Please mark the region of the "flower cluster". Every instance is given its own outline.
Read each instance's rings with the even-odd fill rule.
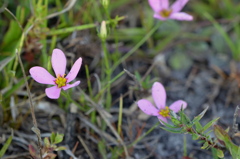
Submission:
[[[66,58],[63,52],[59,49],[54,49],[52,55],[51,61],[54,72],[55,72],[56,78],[51,75],[45,68],[37,66],[31,68],[29,72],[30,72],[32,78],[39,83],[43,84],[47,84],[54,85],[54,86],[45,89],[46,94],[49,98],[53,99],[57,99],[60,95],[61,89],[66,90],[70,88],[74,87],[80,84],[80,81],[77,81],[72,84],[69,84],[69,82],[73,81],[76,77],[80,69],[82,62],[82,58],[80,58],[75,62],[67,76],[65,78],[66,62]]]
[[[178,100],[173,103],[168,107],[167,105],[166,107],[166,92],[162,84],[158,82],[155,82],[152,87],[152,96],[154,101],[156,105],[156,107],[149,101],[145,99],[142,99],[137,102],[139,108],[146,114],[154,116],[157,116],[161,123],[164,124],[160,121],[167,123],[167,119],[170,118],[170,108],[173,112],[177,113],[179,110],[180,112],[181,106],[184,110],[187,106],[187,104],[186,102],[182,100]]]
[[[180,12],[185,5],[189,0],[178,0],[170,6],[169,5],[169,0],[149,0],[149,3],[154,12],[154,18],[156,18],[160,20],[165,20],[169,19],[182,20],[189,21],[193,20],[193,17],[190,15],[186,13],[182,12]]]

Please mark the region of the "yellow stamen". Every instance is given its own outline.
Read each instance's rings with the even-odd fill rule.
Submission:
[[[171,8],[170,10],[164,9],[160,11],[159,14],[164,18],[168,18],[172,12]]]
[[[159,113],[161,116],[166,117],[170,117],[169,113],[170,114],[169,106],[168,108],[166,105],[165,109],[160,110]]]
[[[55,82],[59,89],[60,88],[64,86],[66,86],[67,80],[64,76],[63,74],[63,76],[59,75],[58,75],[55,81]]]

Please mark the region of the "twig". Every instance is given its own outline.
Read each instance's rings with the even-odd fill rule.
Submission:
[[[17,49],[16,52],[23,74],[25,83],[27,90],[27,91],[29,97],[29,101],[31,113],[33,121],[33,125],[34,125],[32,128],[32,132],[33,130],[36,134],[38,138],[38,145],[39,149],[40,157],[42,159],[42,155],[41,148],[42,148],[41,141],[41,133],[39,129],[38,128],[38,127],[35,114],[34,109],[33,103],[30,90],[26,75],[22,61],[19,53]]]
[[[154,62],[149,68],[143,76],[141,80],[141,82],[145,80],[145,79],[150,73],[155,66],[156,64],[156,62]]]
[[[107,140],[117,145],[118,144],[117,140],[110,135],[104,131],[101,131],[98,127],[93,124],[85,117],[84,116],[81,112],[77,112],[79,113],[79,119],[88,126],[92,129],[98,134],[103,137]]]
[[[83,146],[90,158],[90,159],[94,159],[94,158],[91,153],[84,141],[79,134],[78,136],[77,136]]]
[[[23,29],[20,23],[16,17],[11,11],[6,8],[4,8],[14,19],[17,23],[21,30],[23,31]]]
[[[143,90],[141,83],[137,80],[136,76],[127,70],[125,68],[124,70],[128,75],[129,76],[133,79],[136,85],[138,85],[141,91]],[[143,80],[142,78],[141,81]]]
[[[238,112],[240,109],[240,107],[238,106],[237,106],[234,113],[233,124],[232,128],[233,132],[233,134],[231,135],[233,135],[238,132],[238,126],[237,122]]]
[[[76,2],[78,0],[69,0],[68,2],[68,6],[64,9],[58,12],[56,12],[47,16],[46,19],[49,19],[57,16],[66,12],[72,8]]]
[[[9,2],[6,0],[4,0],[4,2],[0,8],[0,13],[4,12],[5,8],[7,7]]]
[[[122,139],[114,128],[109,121],[106,116],[104,110],[102,106],[97,104],[93,101],[91,99],[86,93],[85,95],[85,92],[80,89],[81,93],[86,97],[84,98],[92,104],[92,105],[98,112],[108,126],[114,135],[118,140],[123,147],[126,157],[126,158],[130,158],[125,144],[124,143]]]
[[[79,142],[76,142],[76,143],[72,151],[73,155],[74,154],[79,144]],[[70,159],[73,159],[71,156]]]

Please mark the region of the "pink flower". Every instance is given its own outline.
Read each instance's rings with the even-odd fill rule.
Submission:
[[[57,99],[60,95],[61,89],[66,90],[72,87],[76,86],[80,84],[80,81],[77,81],[72,84],[69,84],[69,82],[73,81],[76,77],[80,69],[82,62],[82,58],[80,58],[75,62],[67,76],[65,78],[66,62],[66,58],[63,52],[59,49],[54,49],[53,51],[51,60],[53,69],[55,73],[56,77],[56,78],[51,75],[45,68],[37,66],[33,67],[29,71],[33,79],[39,83],[43,84],[47,84],[54,85],[54,86],[45,89],[46,94],[49,98],[53,99]]]
[[[189,0],[178,0],[174,3],[173,3],[171,7],[169,7],[169,0],[148,0],[150,5],[154,11],[154,18],[156,18],[160,20],[172,19],[179,20],[184,20],[189,21],[193,20],[193,17],[187,13],[181,12],[180,11],[185,5]]]
[[[170,108],[173,112],[177,113],[181,108],[182,106],[184,110],[187,106],[187,104],[186,102],[182,100],[178,100],[173,103],[168,107],[166,105],[166,92],[162,84],[158,82],[155,82],[152,87],[152,96],[154,101],[156,105],[156,107],[149,101],[145,99],[142,99],[137,102],[139,108],[146,114],[154,116],[155,116],[159,117],[157,118],[167,123],[167,118],[170,118]],[[161,121],[159,122],[163,123]]]

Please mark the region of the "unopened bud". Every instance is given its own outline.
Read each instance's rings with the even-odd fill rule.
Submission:
[[[108,9],[109,4],[109,0],[101,0],[101,2],[104,8],[107,9]]]
[[[102,21],[100,30],[99,37],[103,40],[105,40],[107,37],[107,33],[106,22],[104,21]]]

